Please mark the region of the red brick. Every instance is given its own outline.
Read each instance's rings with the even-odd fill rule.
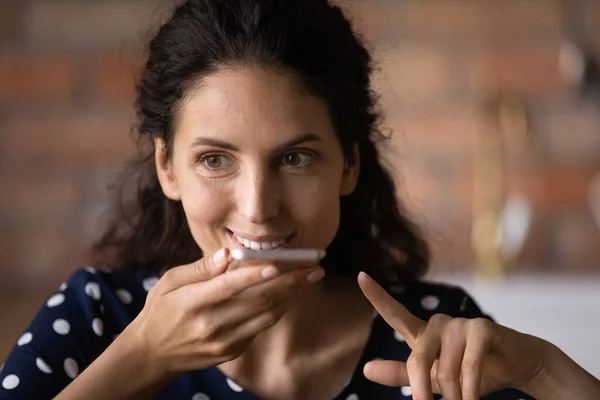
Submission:
[[[525,50],[505,48],[501,49],[486,49],[474,55],[470,72],[472,77],[479,73],[488,74],[494,78],[501,89],[513,94],[529,96],[534,95],[542,95],[559,94],[567,89],[559,70],[558,63],[558,46],[548,49],[538,48]]]
[[[11,103],[29,101],[33,102],[50,101],[66,101],[71,99],[75,88],[76,72],[74,63],[71,59],[58,55],[46,55],[32,56],[20,54],[13,54],[0,57],[0,103]]]
[[[547,162],[554,164],[575,166],[596,165],[600,168],[600,115],[594,106],[583,108],[563,105],[562,107],[548,111],[538,125],[543,129],[539,136],[542,141],[542,150]]]
[[[408,206],[410,211],[416,215],[422,216],[424,220],[438,228],[447,228],[454,225],[457,220],[456,207],[452,193],[454,188],[455,172],[449,165],[442,160],[433,158],[430,162],[424,157],[420,160],[407,160],[400,170],[403,179],[397,189],[397,194]]]
[[[522,39],[531,34],[541,37],[562,33],[561,1],[557,0],[526,0],[512,1],[480,0],[476,1],[468,0],[426,0],[405,0],[388,2],[390,9],[390,17],[396,24],[394,28],[398,31],[419,35],[434,35],[440,38],[455,38],[459,37],[468,40],[474,40],[509,37]]]
[[[585,21],[584,20],[586,31],[588,34],[588,40],[597,45],[599,44],[597,39],[600,35],[600,3],[597,1],[584,1],[585,12],[583,14]]]
[[[473,250],[471,244],[470,224],[466,223],[454,225],[443,230],[435,227],[429,228],[428,236],[432,251],[432,261],[431,272],[434,273],[454,271],[474,271],[473,260]]]
[[[17,11],[15,6],[15,2],[8,0],[0,0],[0,43],[10,42],[13,38],[14,32],[16,28],[15,23],[18,19],[16,15]]]
[[[74,47],[87,49],[101,47],[115,47],[120,48],[124,45],[136,44],[145,39],[147,32],[156,27],[164,17],[164,12],[171,2],[152,0],[125,1],[121,0],[87,1],[55,0],[33,0],[29,8],[28,23],[25,28],[30,41],[35,42],[38,46],[53,47]]]
[[[100,99],[110,102],[121,102],[134,104],[135,98],[135,85],[139,76],[143,61],[140,57],[136,57],[132,54],[126,54],[124,55],[109,55],[101,58],[96,68],[94,81],[96,90]]]
[[[548,245],[547,237],[548,228],[544,222],[547,219],[541,219],[539,214],[533,218],[531,223],[529,232],[520,254],[515,265],[512,265],[512,269],[507,270],[507,273],[518,272],[524,270],[542,272],[550,267],[548,260],[552,256],[546,249]]]
[[[508,174],[504,176],[504,183],[503,198],[515,193],[520,193],[530,200],[535,213],[540,212],[550,212],[573,208],[587,208],[588,195],[592,177],[597,172],[595,168],[562,169],[557,167],[548,167],[537,170],[523,171],[514,175]],[[457,186],[453,188],[453,193],[456,211],[460,215],[468,215],[473,206],[473,178],[471,169],[466,171],[456,180]]]
[[[74,212],[78,204],[78,195],[74,175],[55,169],[40,169],[33,165],[25,169],[12,167],[8,170],[4,169],[0,174],[0,179],[5,196],[0,196],[0,218],[4,221],[9,221],[13,224],[25,225],[52,224],[68,221],[75,217]]]
[[[392,143],[409,157],[419,158],[424,155],[434,155],[453,160],[464,161],[466,157],[470,157],[477,126],[477,117],[472,109],[448,105],[444,106],[405,107],[389,115],[383,126],[392,128]]]
[[[346,16],[350,18],[354,30],[364,36],[369,40],[378,40],[383,39],[385,32],[386,9],[384,9],[383,2],[368,0],[338,0],[333,2],[340,6],[344,12]]]
[[[600,257],[600,228],[595,224],[588,210],[583,210],[570,212],[559,215],[556,219],[556,240],[557,252],[560,256],[558,263],[555,267],[565,271],[597,270]]]
[[[19,288],[57,288],[61,281],[68,277],[68,272],[85,265],[85,246],[77,237],[75,233],[70,233],[64,229],[33,229],[17,234],[13,233],[9,235],[1,234],[0,239],[10,244],[10,248],[0,256],[0,275],[5,276],[10,275],[12,280],[0,286]]]
[[[90,113],[73,115],[67,114],[39,115],[34,119],[28,115],[14,117],[7,122],[6,133],[6,142],[7,154],[15,159],[38,163],[50,162],[53,166],[62,165],[70,166],[103,163],[121,162],[134,153],[134,146],[130,136],[130,129],[133,118],[125,114],[110,114],[99,112],[95,114]]]
[[[597,172],[597,168],[591,168],[563,169],[551,167],[547,168],[538,172],[537,176],[532,177],[530,181],[530,194],[535,208],[545,211],[558,211],[566,209],[587,209],[590,185],[593,177]]]
[[[426,101],[437,101],[448,97],[451,91],[453,78],[451,72],[453,62],[451,55],[438,48],[415,45],[395,48],[387,50],[380,49],[375,55],[375,59],[379,61],[377,70],[373,78],[374,87],[383,94],[386,101],[391,105],[399,103],[418,103]]]

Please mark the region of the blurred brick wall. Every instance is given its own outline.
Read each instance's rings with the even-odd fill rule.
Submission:
[[[600,229],[594,225],[586,200],[591,175],[600,169],[600,114],[591,107],[582,107],[562,81],[556,64],[564,30],[559,0],[359,0],[343,2],[368,40],[381,69],[376,77],[388,118],[384,126],[394,130],[394,163],[403,175],[401,193],[433,239],[436,269],[471,269],[470,231],[472,178],[471,149],[475,133],[474,97],[468,81],[472,71],[482,67],[496,71],[503,88],[524,97],[530,110],[532,119],[531,152],[526,192],[536,206],[536,218],[519,269],[582,271],[600,267]],[[168,2],[157,0],[0,0],[0,269],[0,291],[15,288],[56,287],[73,269],[86,265],[85,248],[99,232],[99,219],[108,202],[107,185],[134,148],[128,134],[132,123],[132,81],[141,60],[140,49],[148,30],[164,17]],[[600,32],[600,2],[587,1],[588,30],[597,37]]]

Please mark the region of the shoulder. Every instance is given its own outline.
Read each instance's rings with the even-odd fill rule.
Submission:
[[[142,270],[112,270],[101,268],[87,267],[75,271],[66,282],[61,285],[59,295],[63,296],[66,303],[83,309],[88,317],[99,314],[105,318],[119,321],[122,329],[124,324],[135,317],[144,306],[148,292],[158,281],[158,275],[152,271]]]
[[[490,318],[490,316],[483,312],[475,301],[465,290],[458,286],[432,281],[422,280],[403,286],[399,286],[390,290],[390,294],[410,311],[421,319],[428,320],[433,314],[442,313],[453,317],[476,318]]]
[[[47,398],[53,397],[105,350],[142,309],[148,292],[159,279],[152,272],[135,270],[112,271],[88,267],[77,270],[43,303],[31,322],[11,351],[0,374],[0,380],[4,384],[0,389],[0,397],[9,392],[20,398],[38,398],[40,394]]]

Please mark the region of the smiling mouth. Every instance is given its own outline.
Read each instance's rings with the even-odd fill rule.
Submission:
[[[275,250],[284,247],[285,244],[289,242],[293,234],[287,236],[282,238],[277,238],[273,240],[260,241],[250,240],[246,238],[241,237],[232,232],[233,231],[227,230],[230,236],[232,241],[240,246],[240,248],[243,248],[251,250]]]

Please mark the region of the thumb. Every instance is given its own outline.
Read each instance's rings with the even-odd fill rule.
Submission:
[[[386,360],[375,360],[366,363],[363,369],[363,372],[366,378],[374,382],[387,386],[397,387],[404,386],[410,386],[407,364],[405,362]],[[435,393],[441,393],[437,378],[437,372],[439,365],[439,361],[435,360],[430,373],[430,377],[434,394]]]
[[[228,261],[229,250],[223,247],[211,256],[206,256],[190,264],[173,268],[166,273],[164,277],[169,288],[167,291],[171,291],[187,285],[209,280],[225,271]]]
[[[400,386],[409,386],[409,381],[406,363],[397,361],[385,360],[376,360],[366,363],[363,369],[363,372],[366,378],[374,382],[387,386],[397,387]]]

